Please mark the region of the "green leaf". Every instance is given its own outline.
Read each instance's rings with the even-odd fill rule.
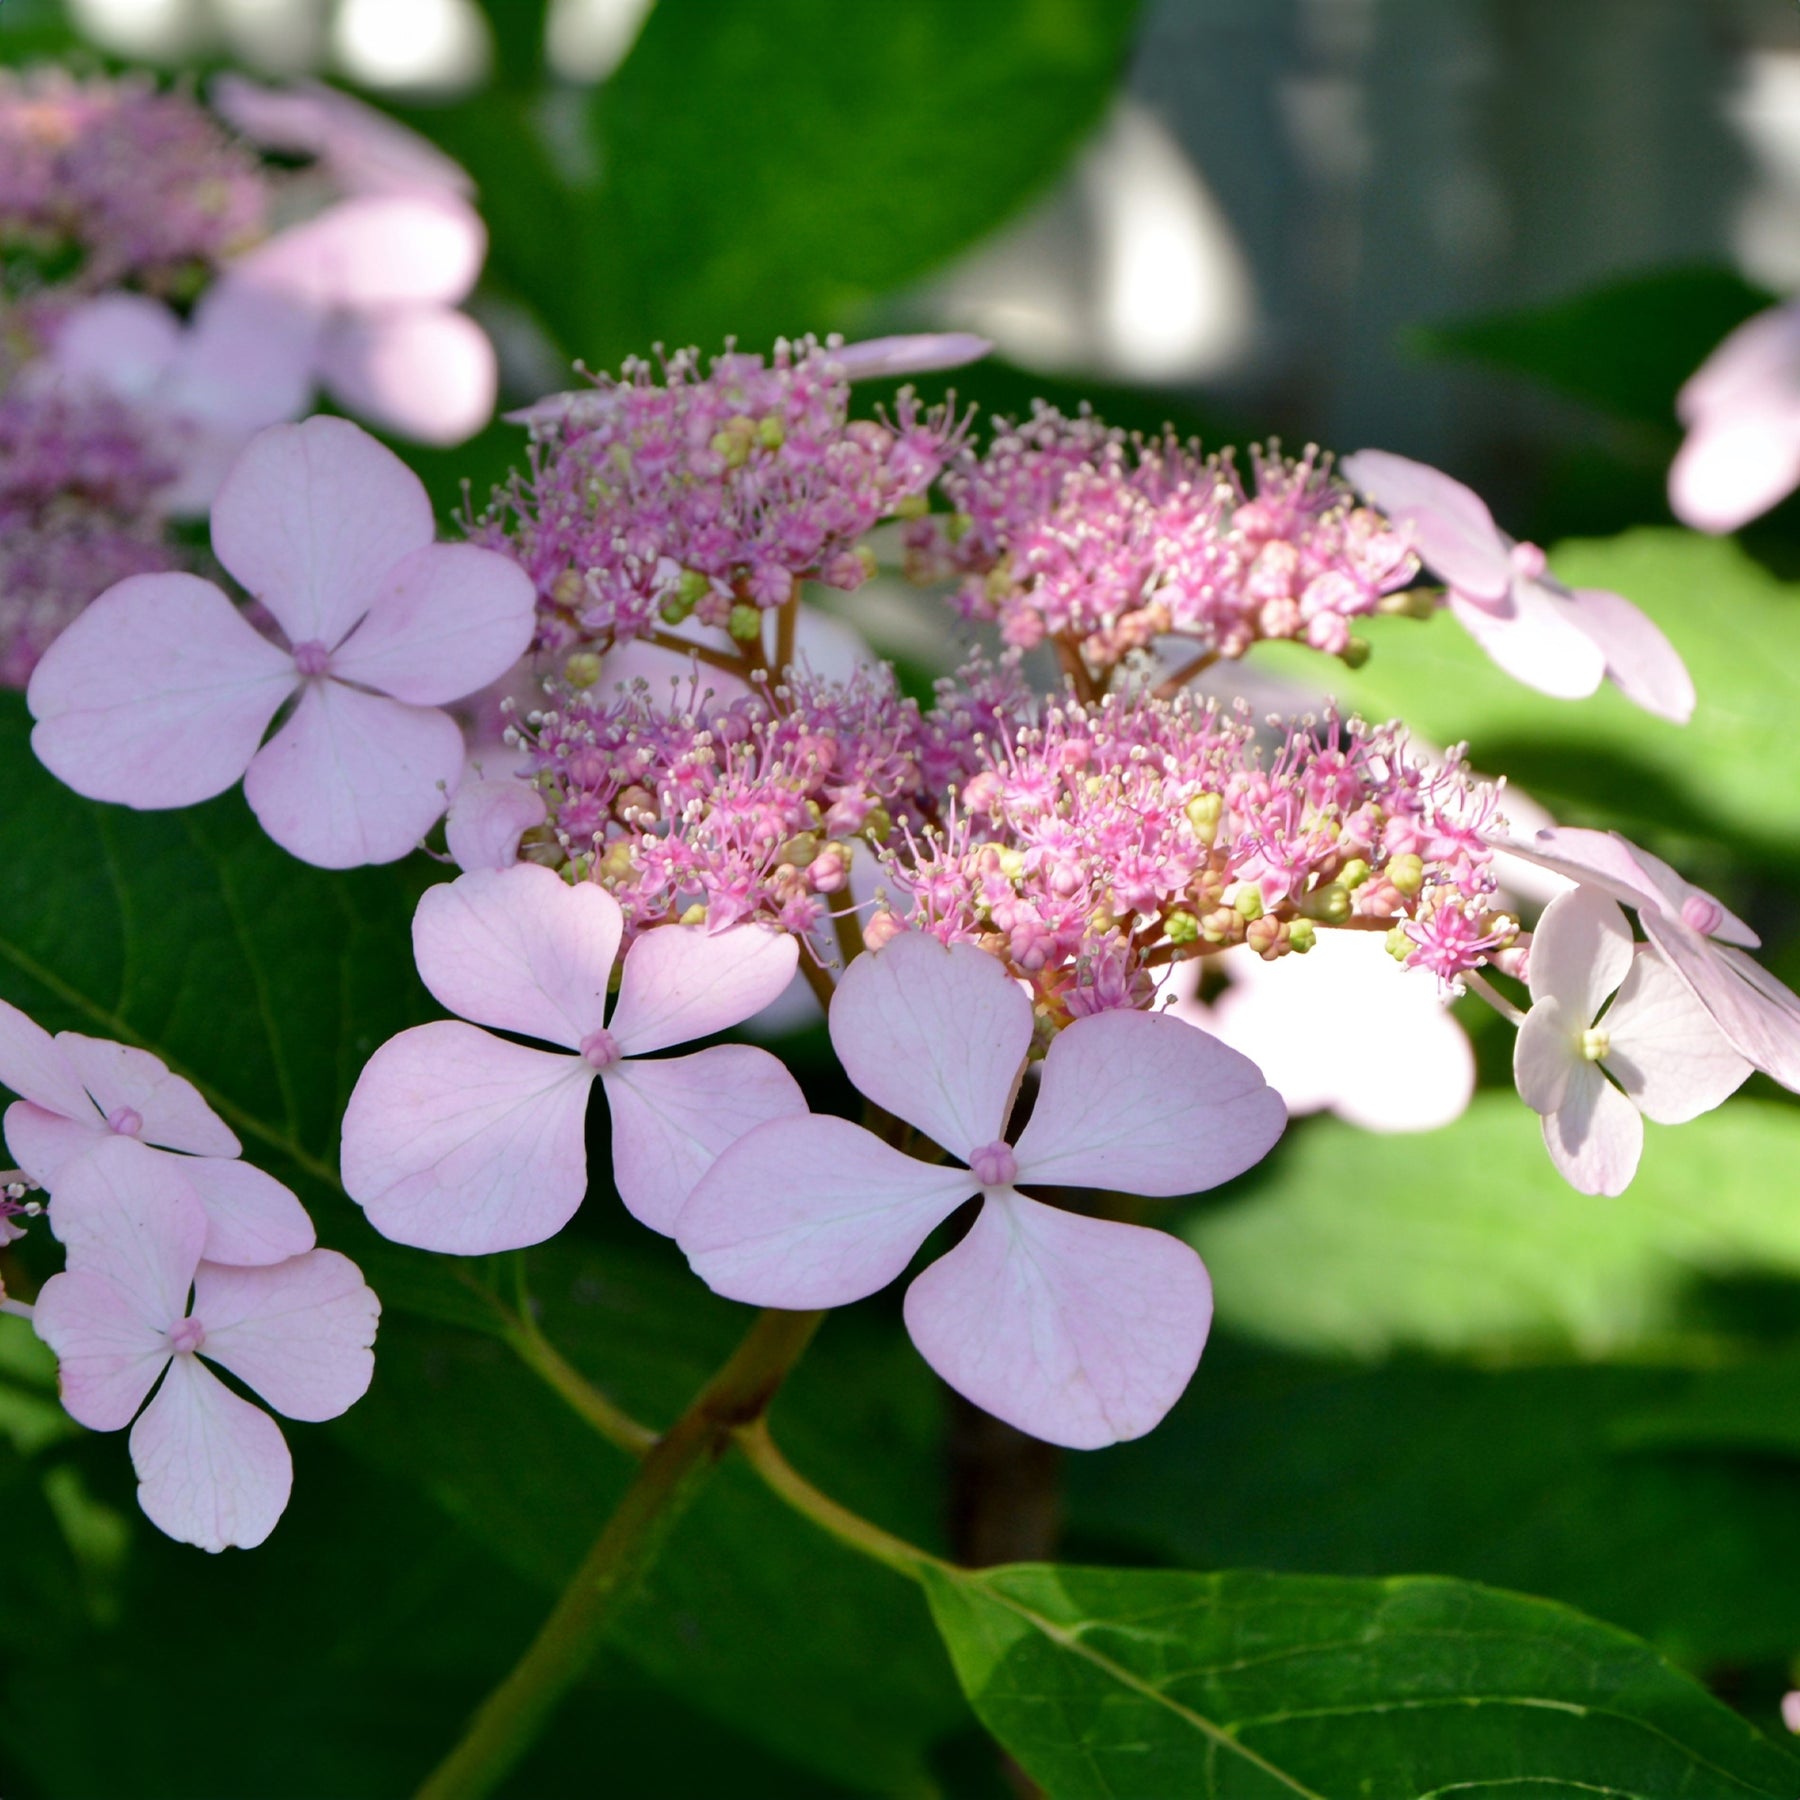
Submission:
[[[1525,687],[1498,670],[1447,613],[1428,622],[1383,618],[1369,622],[1374,654],[1355,674],[1288,646],[1272,646],[1268,664],[1374,718],[1398,717],[1441,744],[1468,739],[1476,767],[1507,774],[1544,803],[1632,833],[1686,836],[1706,844],[1739,839],[1776,867],[1792,867],[1800,837],[1800,737],[1791,726],[1800,709],[1800,665],[1779,650],[1800,629],[1800,586],[1779,581],[1734,542],[1673,529],[1643,528],[1606,540],[1577,540],[1555,547],[1553,572],[1572,585],[1612,588],[1654,618],[1687,662],[1699,693],[1694,718],[1683,729],[1627,703],[1609,684],[1587,701],[1556,701]]]
[[[926,1589],[965,1690],[986,1725],[1055,1800],[1275,1800],[1355,1794],[1366,1800],[1414,1800],[1436,1794],[1608,1794],[1622,1800],[1721,1800],[1739,1794],[1791,1800],[1800,1764],[1634,1639],[1551,1603],[1432,1577],[1371,1580],[1233,1573],[1211,1575],[1024,1565],[971,1574],[931,1570]]]
[[[1249,1196],[1197,1214],[1185,1233],[1209,1264],[1221,1323],[1264,1340],[1312,1352],[1372,1356],[1407,1347],[1445,1353],[1575,1350],[1585,1356],[1618,1354],[1680,1328],[1701,1280],[1755,1273],[1800,1279],[1800,1214],[1791,1203],[1791,1172],[1800,1150],[1800,1112],[1782,1105],[1741,1099],[1680,1128],[1649,1126],[1642,1167],[1628,1192],[1614,1199],[1582,1195],[1564,1185],[1543,1151],[1536,1117],[1511,1094],[1483,1093],[1456,1125],[1416,1137],[1382,1137],[1325,1119],[1308,1122],[1256,1173]]]
[[[1787,1551],[1800,1498],[1800,1364],[1791,1354],[1720,1369],[1566,1366],[1492,1369],[1434,1365],[1411,1358],[1373,1368],[1290,1359],[1216,1332],[1187,1395],[1152,1434],[1069,1468],[1069,1545],[1086,1558],[1345,1575],[1419,1568],[1552,1598],[1635,1633],[1690,1671],[1783,1669],[1794,1653],[1800,1570]]]
[[[1728,332],[1773,301],[1774,296],[1727,269],[1702,267],[1638,273],[1548,306],[1484,318],[1443,323],[1417,332],[1414,340],[1431,356],[1472,361],[1507,373],[1521,373],[1624,419],[1673,429],[1673,400],[1680,386]]]

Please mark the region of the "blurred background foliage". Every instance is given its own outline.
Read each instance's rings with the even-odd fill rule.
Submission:
[[[1120,424],[1385,447],[1438,462],[1486,492],[1507,528],[1547,543],[1564,578],[1621,589],[1659,620],[1694,669],[1701,705],[1684,732],[1602,695],[1560,704],[1507,682],[1449,622],[1383,621],[1364,671],[1276,653],[1269,666],[1502,770],[1567,822],[1615,825],[1672,859],[1757,925],[1786,978],[1800,978],[1800,503],[1721,543],[1675,529],[1662,496],[1678,384],[1728,328],[1800,279],[1800,14],[1743,0],[949,0],[68,0],[0,0],[0,57],[330,75],[390,107],[472,169],[494,242],[478,310],[501,344],[511,400],[654,345],[944,325],[987,331],[1001,353],[955,383],[987,412],[1088,396]],[[1274,1158],[1185,1221],[1215,1274],[1220,1326],[1188,1398],[1150,1439],[1066,1462],[1059,1548],[1071,1560],[1325,1573],[1461,1575],[1559,1599],[1645,1637],[1770,1731],[1800,1654],[1800,1109],[1760,1079],[1716,1116],[1651,1138],[1638,1184],[1611,1202],[1564,1189],[1509,1087],[1508,1034],[1473,1013],[1485,1090],[1462,1122],[1430,1137],[1374,1138],[1325,1119],[1299,1123]],[[521,1646],[624,1480],[624,1467],[494,1339],[479,1272],[383,1251],[351,1207],[292,1167],[329,1240],[358,1254],[388,1302],[374,1391],[341,1423],[296,1433],[295,1504],[265,1550],[211,1561],[160,1539],[136,1513],[123,1446],[70,1428],[30,1335],[0,1321],[0,1487],[9,1529],[0,1592],[0,1787],[7,1796],[389,1795],[413,1784]],[[405,947],[414,876],[375,871],[329,881],[268,851],[233,797],[182,822],[72,807],[12,741],[0,827],[0,988],[53,1026],[127,1017],[285,1130],[292,1151],[330,1161],[341,1095],[372,1044],[423,1011]],[[824,1542],[734,1471],[706,1496],[610,1650],[508,1791],[758,1795],[1006,1793],[915,1593]],[[800,1467],[890,1529],[944,1548],[947,1416],[887,1297],[835,1318],[775,1415]],[[738,1310],[703,1293],[669,1249],[600,1204],[526,1264],[552,1340],[628,1405],[670,1418],[737,1330]],[[458,451],[410,452],[447,512],[504,474],[521,438],[500,424]],[[931,616],[896,600],[864,622],[924,673],[954,652]],[[213,1001],[248,984],[265,1011],[239,1029]]]

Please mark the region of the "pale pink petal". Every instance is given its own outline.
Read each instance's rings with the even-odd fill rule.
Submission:
[[[1340,461],[1340,470],[1380,511],[1411,530],[1413,544],[1430,571],[1444,582],[1477,600],[1498,601],[1506,596],[1513,576],[1507,545],[1484,502],[1469,488],[1427,465],[1381,450],[1362,450]]]
[[[101,1431],[121,1430],[136,1414],[170,1357],[165,1321],[157,1323],[113,1280],[87,1269],[71,1268],[51,1277],[40,1289],[32,1315],[33,1329],[59,1360],[59,1391],[65,1410],[88,1428]]]
[[[431,445],[452,446],[466,441],[493,419],[498,395],[498,360],[492,340],[475,320],[446,306],[411,304],[338,317],[326,328],[319,350],[319,379],[338,403],[386,431]]]
[[[1683,423],[1693,427],[1711,415],[1789,398],[1800,399],[1800,307],[1790,302],[1756,314],[1724,337],[1677,395],[1676,412]]]
[[[909,931],[852,961],[832,999],[829,1011],[830,1037],[844,1069],[859,1090],[891,1114],[914,1126],[965,1162],[973,1149],[1001,1138],[1034,1030],[1030,1002],[999,961],[967,943],[946,948],[928,933]]]
[[[312,1250],[316,1239],[312,1221],[295,1194],[264,1171],[243,1161],[209,1157],[185,1157],[177,1165],[201,1201],[209,1222],[202,1255],[210,1262],[247,1266],[278,1263]]]
[[[0,1085],[36,1106],[72,1120],[98,1123],[98,1116],[77,1068],[57,1041],[26,1014],[4,1001],[0,1001]]]
[[[486,251],[486,231],[475,210],[451,194],[360,195],[339,202],[310,219],[281,231],[234,264],[235,277],[327,310],[458,303],[476,283]]]
[[[348,420],[318,416],[293,424],[273,425],[254,438],[232,469],[215,502],[212,518],[212,547],[228,571],[273,614],[293,644],[317,642],[333,649],[369,607],[396,562],[435,540],[435,520],[423,484],[394,454]]]
[[[395,861],[409,853],[444,812],[464,763],[462,732],[443,711],[410,706],[327,679],[308,682],[291,717],[251,762],[244,781],[245,797],[269,836],[299,859],[320,867],[341,868]]]
[[[53,1189],[58,1171],[67,1162],[86,1153],[109,1135],[99,1115],[90,1105],[86,1121],[73,1120],[22,1100],[9,1107],[5,1115],[5,1134],[8,1150],[15,1164],[42,1187]]]
[[[185,1315],[188,1292],[207,1232],[206,1213],[175,1159],[127,1139],[108,1136],[60,1169],[47,1214],[53,1233],[66,1247],[68,1265],[106,1277],[128,1297],[147,1326],[163,1331]]]
[[[1596,1064],[1584,1061],[1573,1071],[1559,1109],[1543,1116],[1541,1129],[1552,1160],[1571,1186],[1587,1194],[1615,1196],[1625,1191],[1636,1171],[1643,1146],[1643,1119],[1631,1102],[1607,1081]]]
[[[1631,602],[1611,591],[1581,588],[1572,591],[1579,628],[1601,649],[1606,658],[1607,676],[1631,702],[1654,714],[1683,725],[1691,718],[1696,696],[1693,682],[1684,662],[1659,628]]]
[[[1586,697],[1597,690],[1606,673],[1606,654],[1580,628],[1573,603],[1537,581],[1515,581],[1510,600],[1492,605],[1479,603],[1455,588],[1448,593],[1451,612],[1498,667],[1519,681],[1553,697],[1571,699]]]
[[[1689,989],[1652,947],[1643,945],[1603,1022],[1609,1040],[1604,1066],[1644,1115],[1663,1125],[1683,1123],[1717,1107],[1748,1078],[1752,1066],[1736,1052]]]
[[[171,309],[145,295],[115,290],[82,302],[70,309],[57,324],[49,360],[59,374],[94,385],[121,398],[140,402],[152,395],[174,361],[183,339],[181,322]]]
[[[805,1096],[785,1066],[769,1053],[749,1046],[727,1045],[668,1060],[625,1059],[601,1072],[611,1113],[614,1181],[624,1206],[642,1223],[671,1236],[680,1208],[719,1155],[753,1128],[774,1119],[807,1113]]]
[[[1138,1195],[1175,1196],[1211,1188],[1252,1166],[1270,1151],[1286,1125],[1286,1108],[1254,1063],[1203,1031],[1158,1014],[1110,1011],[1078,1019],[1051,1041],[1032,1115],[1016,1146],[1019,1182],[1095,1187]]]
[[[991,1194],[966,1238],[912,1282],[903,1304],[907,1328],[924,1358],[949,1385],[981,1408],[1030,1435],[1071,1448],[1096,1448],[1141,1436],[1162,1420],[1192,1377],[1206,1340],[1212,1315],[1211,1285],[1201,1260],[1191,1248],[1165,1233],[1056,1210],[1015,1194]]]
[[[624,956],[618,1001],[609,1027],[621,1054],[634,1057],[700,1038],[741,1023],[775,999],[787,986],[797,967],[798,948],[794,937],[759,925],[736,926],[711,934],[702,926],[669,925],[643,932]]]
[[[975,1191],[974,1179],[965,1169],[929,1165],[903,1155],[860,1127],[836,1117],[806,1114],[758,1125],[719,1156],[678,1213],[673,1234],[695,1270],[718,1294],[759,1305],[798,1309],[841,1305],[875,1292],[901,1274],[929,1233]]]
[[[1642,872],[1653,896],[1660,896],[1664,911],[1691,924],[1696,923],[1689,915],[1697,911],[1706,922],[1695,927],[1704,935],[1726,943],[1755,948],[1761,943],[1756,933],[1742,920],[1728,910],[1713,895],[1691,883],[1661,859],[1614,833],[1608,833],[1627,849],[1631,860]],[[1564,832],[1557,835],[1566,837],[1572,834]]]
[[[411,554],[389,570],[365,618],[331,659],[331,674],[417,705],[440,706],[473,694],[510,670],[529,648],[535,622],[535,590],[528,575],[511,559],[470,544],[434,544]]]
[[[345,1110],[341,1167],[346,1193],[364,1207],[373,1226],[394,1241],[450,1254],[479,1255],[541,1242],[564,1226],[580,1205],[588,1183],[584,1121],[594,1069],[580,1058],[523,1048],[456,1021],[442,1021],[405,1031],[378,1049],[363,1071]]]
[[[1555,1112],[1564,1102],[1571,1082],[1588,1065],[1579,1045],[1592,1014],[1574,1015],[1556,996],[1541,998],[1530,1010],[1515,1036],[1513,1061],[1516,1086],[1524,1102],[1542,1116]]]
[[[414,956],[421,979],[446,1009],[478,1023],[576,1049],[603,1026],[606,995],[624,922],[615,899],[596,883],[571,884],[537,864],[519,864],[504,870],[477,870],[427,890],[416,910],[413,927]]]
[[[187,806],[221,793],[243,775],[275,713],[300,680],[289,656],[255,632],[217,586],[185,573],[130,576],[100,596],[56,639],[31,676],[26,701],[35,720],[32,748],[52,773],[83,795],[146,809]]]
[[[1800,999],[1741,950],[1711,941],[1659,911],[1648,908],[1639,915],[1649,937],[1737,1051],[1788,1089],[1800,1092]]]
[[[994,349],[991,341],[966,331],[887,336],[844,345],[828,352],[829,359],[851,381],[885,378],[953,369],[980,360]]]
[[[56,1038],[101,1113],[109,1119],[129,1109],[142,1122],[128,1133],[149,1144],[202,1156],[237,1157],[243,1146],[190,1081],[171,1073],[164,1062],[149,1052],[136,1047],[65,1031]]]
[[[1580,1031],[1597,1016],[1605,1000],[1618,989],[1631,967],[1633,953],[1630,926],[1618,904],[1604,892],[1592,887],[1579,887],[1550,902],[1531,937],[1527,966],[1529,991],[1535,1001],[1554,995]]]
[[[292,1486],[292,1461],[279,1428],[267,1414],[231,1392],[190,1354],[175,1357],[162,1387],[131,1432],[130,1453],[139,1481],[138,1500],[147,1517],[166,1535],[213,1553],[228,1547],[255,1548],[267,1539],[285,1508]]]
[[[373,1345],[381,1305],[355,1264],[335,1251],[316,1249],[273,1266],[249,1268],[202,1263],[196,1275],[192,1316],[205,1330],[198,1352],[239,1378],[273,1408],[289,1418],[315,1422],[337,1417],[366,1392],[373,1374]]]
[[[522,836],[548,817],[543,796],[535,786],[510,774],[491,777],[475,773],[472,764],[465,772],[449,808],[445,826],[447,851],[461,870],[503,870],[517,862]]]
[[[315,317],[290,301],[237,282],[228,273],[212,285],[198,303],[159,399],[163,408],[242,432],[247,437],[302,410],[311,394],[319,331]]]
[[[1718,535],[1732,532],[1770,509],[1800,485],[1800,405],[1773,406],[1753,402],[1742,409],[1704,418],[1688,433],[1669,470],[1668,489],[1671,510],[1687,526]]]

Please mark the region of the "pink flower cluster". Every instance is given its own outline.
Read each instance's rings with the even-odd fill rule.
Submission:
[[[8,1299],[57,1355],[63,1404],[78,1421],[99,1432],[131,1427],[130,1450],[144,1512],[164,1533],[210,1551],[261,1544],[279,1519],[292,1489],[292,1462],[278,1426],[206,1367],[216,1364],[290,1419],[325,1420],[345,1411],[369,1386],[379,1303],[348,1258],[315,1247],[312,1223],[292,1192],[240,1158],[241,1144],[196,1088],[142,1049],[64,1031],[53,1038],[18,1010],[0,1002],[0,1084],[19,1096],[5,1114],[6,1144],[34,1185],[49,1192],[47,1219],[67,1258],[29,1305]],[[18,1236],[13,1220],[38,1208],[7,1199],[4,1237]]]
[[[1418,568],[1405,536],[1358,502],[1315,450],[1297,459],[1253,448],[1248,487],[1229,454],[1203,457],[1196,445],[1127,437],[1084,412],[1072,419],[1041,403],[1027,422],[1001,424],[985,451],[959,446],[940,483],[955,513],[918,520],[908,531],[913,572],[921,579],[961,576],[955,603],[971,619],[998,621],[1005,641],[1020,648],[1055,639],[1099,683],[1128,653],[1173,635],[1216,657],[1239,658],[1260,638],[1299,638],[1334,656],[1351,650],[1351,624],[1411,581]]]
[[[1169,700],[1125,693],[1083,706],[1064,700],[993,747],[989,767],[965,782],[942,827],[883,856],[897,894],[869,928],[875,942],[898,921],[988,948],[1033,984],[1050,1020],[1151,1003],[1154,967],[1244,943],[1268,959],[1310,949],[1320,926],[1385,931],[1396,959],[1453,983],[1513,938],[1517,923],[1500,907],[1483,833],[1497,818],[1498,792],[1471,780],[1456,762],[1436,769],[1411,753],[1402,732],[1334,718],[1288,728],[1278,748],[1266,755],[1249,718],[1183,691]]]
[[[555,650],[591,643],[602,648],[690,618],[747,639],[757,635],[760,613],[790,601],[806,578],[848,591],[862,585],[873,565],[861,540],[873,525],[923,501],[959,433],[947,409],[925,411],[903,390],[890,419],[851,420],[850,380],[895,362],[807,339],[778,345],[772,358],[732,351],[703,366],[697,350],[677,351],[657,367],[636,358],[586,391],[553,397],[519,416],[533,430],[529,472],[501,491],[472,530],[476,540],[517,556],[540,595],[540,643]]]

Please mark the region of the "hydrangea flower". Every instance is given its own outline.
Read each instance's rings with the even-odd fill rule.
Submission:
[[[1448,1125],[1465,1111],[1475,1087],[1475,1062],[1467,1035],[1445,1004],[1437,983],[1418,977],[1399,980],[1381,934],[1322,928],[1305,953],[1266,960],[1246,945],[1176,966],[1169,1014],[1210,1033],[1254,1062],[1294,1116],[1328,1110],[1361,1129],[1379,1132],[1426,1132]],[[1230,984],[1208,1004],[1196,997],[1201,970],[1216,966]]]
[[[545,868],[521,863],[505,871],[478,870],[426,892],[414,918],[414,950],[420,976],[439,1002],[462,1018],[414,1027],[381,1046],[364,1069],[345,1112],[342,1157],[343,1184],[379,1231],[395,1241],[457,1254],[483,1254],[540,1242],[567,1224],[587,1190],[585,1122],[590,1091],[598,1080],[611,1111],[614,1175],[620,1198],[639,1220],[666,1234],[688,1193],[719,1150],[756,1123],[806,1109],[799,1087],[775,1057],[749,1046],[723,1045],[678,1058],[654,1058],[652,1053],[733,1027],[783,991],[798,961],[795,940],[752,925],[710,933],[700,926],[665,926],[639,935],[620,966],[617,1004],[608,1020],[605,1003],[624,926],[617,901],[591,882],[571,884]],[[561,1046],[551,1051],[518,1045],[461,1019]]]
[[[1173,1197],[1213,1186],[1256,1163],[1281,1135],[1286,1112],[1255,1066],[1204,1033],[1159,1015],[1116,1011],[1079,1019],[1051,1041],[1031,1119],[1013,1144],[1003,1138],[1034,1033],[1033,1007],[999,962],[973,946],[944,946],[924,933],[904,933],[852,962],[830,1003],[829,1030],[841,1064],[864,1096],[939,1145],[962,1166],[917,1160],[849,1121],[814,1114],[779,1118],[745,1133],[699,1182],[675,1221],[676,1240],[709,1286],[732,1298],[785,1309],[836,1306],[871,1294],[900,1275],[931,1232],[974,1195],[982,1205],[966,1237],[910,1284],[903,1307],[909,1332],[925,1359],[952,1387],[999,1418],[1050,1442],[1088,1449],[1140,1435],[1159,1422],[1193,1375],[1210,1325],[1211,1285],[1197,1254],[1168,1234],[1055,1208],[1020,1191],[1027,1184]]]
[[[1792,1091],[1800,1091],[1800,999],[1744,951],[1759,946],[1759,937],[1712,895],[1688,882],[1667,864],[1616,833],[1566,827],[1540,830],[1529,840],[1497,843],[1504,849],[1596,889],[1636,911],[1647,937],[1740,1055]]]
[[[242,1145],[189,1081],[172,1074],[160,1059],[139,1048],[65,1031],[53,1037],[18,1009],[0,1001],[0,1084],[21,1096],[4,1115],[6,1145],[22,1171],[42,1187],[58,1193],[65,1172],[100,1145],[119,1138],[148,1146],[147,1155],[176,1164],[203,1209],[207,1226],[203,1252],[210,1262],[237,1265],[274,1264],[312,1249],[316,1239],[311,1221],[295,1195],[263,1171],[240,1160]],[[53,1230],[64,1216],[58,1206],[50,1212]]]
[[[45,1283],[34,1306],[33,1328],[58,1357],[62,1402],[76,1420],[99,1432],[131,1427],[130,1450],[144,1512],[164,1533],[212,1552],[263,1543],[283,1512],[291,1490],[292,1463],[283,1435],[269,1415],[228,1389],[200,1360],[218,1364],[288,1418],[315,1422],[338,1416],[367,1391],[380,1304],[351,1261],[321,1249],[263,1268],[226,1267],[202,1260],[209,1223],[198,1199],[175,1162],[119,1139],[99,1146],[66,1170],[51,1206],[68,1249],[68,1267]]]
[[[1690,718],[1696,694],[1685,666],[1659,629],[1626,598],[1601,589],[1568,589],[1549,575],[1543,550],[1501,533],[1487,507],[1473,491],[1437,470],[1385,451],[1365,450],[1343,460],[1342,470],[1384,513],[1413,530],[1417,550],[1429,569],[1447,584],[1449,609],[1499,667],[1526,685],[1560,698],[1583,698],[1609,679],[1636,705],[1680,724]]]
[[[1732,532],[1775,505],[1800,485],[1800,306],[1792,303],[1762,312],[1729,334],[1681,389],[1675,407],[1688,432],[1669,472],[1669,500],[1676,517],[1697,529],[1715,533]]]
[[[1698,1001],[1651,945],[1635,946],[1625,914],[1613,899],[1593,887],[1579,887],[1550,903],[1532,936],[1526,970],[1533,1004],[1515,1040],[1514,1064],[1520,1095],[1541,1117],[1546,1146],[1560,1173],[1582,1193],[1621,1194],[1636,1172],[1643,1145],[1642,1116],[1667,1125],[1685,1122],[1721,1104],[1750,1074],[1750,1064],[1735,1051]]]
[[[184,574],[135,577],[106,592],[60,638],[34,672],[28,691],[38,757],[77,792],[147,810],[186,805],[215,796],[243,776],[247,799],[270,836],[301,859],[331,868],[394,860],[408,852],[443,811],[464,764],[462,731],[441,707],[492,682],[524,653],[533,626],[531,585],[507,559],[468,545],[439,545],[424,486],[396,457],[348,421],[320,417],[260,433],[232,469],[212,514],[212,542],[219,559],[286,633],[285,646],[262,635],[215,584]],[[289,697],[298,697],[290,716],[265,746],[264,733]]]

